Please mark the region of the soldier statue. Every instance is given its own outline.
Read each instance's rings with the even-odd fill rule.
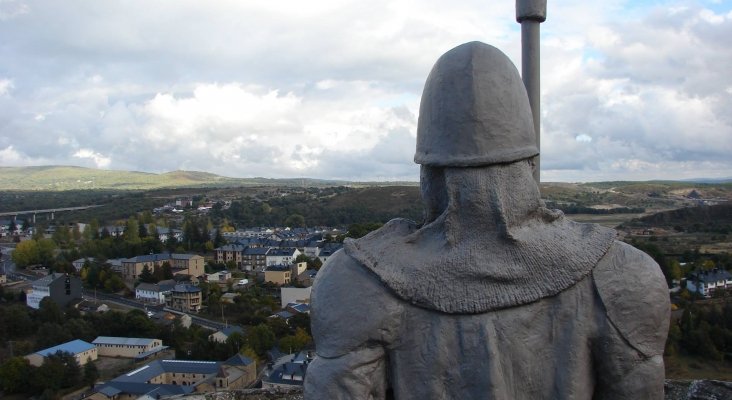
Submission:
[[[664,375],[663,353],[669,320],[669,300],[665,280],[657,264],[647,254],[616,240],[616,231],[597,225],[572,222],[559,211],[545,208],[532,173],[532,158],[538,154],[529,101],[517,69],[499,49],[473,41],[450,50],[437,61],[426,82],[420,106],[415,161],[421,165],[420,183],[426,218],[421,225],[405,219],[395,219],[361,239],[346,241],[344,248],[329,259],[318,274],[311,294],[312,326],[318,358],[308,367],[304,396],[309,399],[598,399],[662,399]]]

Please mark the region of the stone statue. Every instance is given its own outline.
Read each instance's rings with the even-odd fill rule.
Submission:
[[[304,387],[307,399],[662,399],[664,375],[663,355],[670,310],[666,284],[657,264],[643,252],[616,240],[613,229],[570,221],[560,212],[544,208],[532,172],[531,158],[537,154],[528,97],[515,67],[497,48],[473,41],[454,48],[438,59],[426,82],[420,108],[415,161],[421,165],[421,188],[426,218],[422,225],[398,218],[360,239],[346,242],[343,250],[331,257],[318,274],[311,294],[312,326],[318,357],[309,367]]]

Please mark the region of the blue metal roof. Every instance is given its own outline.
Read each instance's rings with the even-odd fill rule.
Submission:
[[[114,378],[111,382],[137,382],[135,383],[145,382],[165,372],[207,374],[217,374],[220,363],[212,361],[169,360],[156,360],[140,368]]]
[[[278,248],[274,249],[271,249],[269,253],[266,255],[275,256],[292,256],[296,250],[295,248]]]
[[[712,270],[710,271],[705,271],[697,273],[695,272],[691,274],[693,279],[697,279],[697,275],[699,281],[704,282],[716,282],[721,281],[728,280],[732,279],[732,274],[731,274],[725,270]]]
[[[178,284],[170,291],[175,292],[188,292],[190,293],[201,292],[201,288],[192,285],[186,284]]]
[[[234,333],[238,333],[243,334],[244,332],[242,327],[236,326],[229,326],[222,329],[221,328],[221,332],[228,337]]]
[[[39,351],[35,353],[45,357],[49,355],[57,353],[59,351],[75,354],[81,353],[88,350],[96,348],[93,344],[78,339],[72,341],[55,346],[45,349]]]
[[[269,248],[257,247],[247,247],[244,251],[245,256],[246,255],[266,255],[270,250]]]
[[[288,271],[292,268],[290,266],[286,265],[271,265],[267,267],[266,266],[266,271],[270,271],[283,272]]]
[[[169,254],[160,253],[156,254],[142,255],[138,256],[129,258],[123,261],[130,262],[137,262],[141,263],[148,262],[165,261],[170,259]]]
[[[235,366],[236,365],[248,365],[252,363],[254,361],[247,357],[240,354],[236,354],[224,362],[224,364],[229,365]]]

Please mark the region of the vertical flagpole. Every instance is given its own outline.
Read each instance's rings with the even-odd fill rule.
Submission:
[[[540,24],[546,20],[546,0],[516,0],[516,21],[521,24],[522,40],[522,78],[526,88],[532,112],[537,147],[540,151],[540,42]],[[537,183],[540,184],[540,154],[534,158],[535,166],[534,177]]]

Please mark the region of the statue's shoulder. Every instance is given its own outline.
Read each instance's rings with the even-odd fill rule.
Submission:
[[[403,302],[396,298],[381,282],[376,276],[343,250],[338,250],[324,265],[317,274],[311,294],[311,326],[316,343],[316,348],[319,355],[325,357],[336,357],[352,351],[365,344],[374,341],[388,344],[396,334],[397,323],[403,310]]]
[[[670,314],[670,304],[667,284],[658,264],[647,254],[627,244],[616,241],[594,269],[592,274],[596,288],[607,313],[608,318],[626,340],[636,349],[647,356],[659,355],[663,353]]]

